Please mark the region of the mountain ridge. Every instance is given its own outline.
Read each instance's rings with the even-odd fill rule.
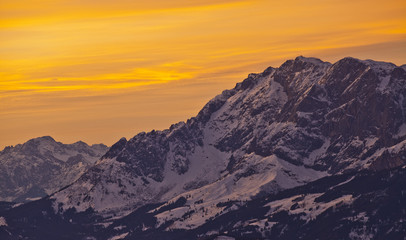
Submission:
[[[81,141],[70,144],[65,144],[55,141],[50,135],[31,139],[24,143],[6,147],[0,153],[0,171],[1,180],[0,200],[7,201],[25,201],[45,196],[54,192],[77,179],[87,168],[95,163],[107,150],[107,146],[100,144],[94,144],[90,146]]]
[[[405,92],[404,82],[405,71],[391,64],[359,60],[354,58],[345,58],[333,64],[312,58],[299,57],[287,61],[278,68],[269,68],[259,74],[253,74],[230,90],[226,90],[208,102],[196,116],[184,122],[172,125],[169,129],[138,134],[129,140],[122,139],[111,147],[93,169],[88,172],[69,189],[64,190],[68,197],[61,193],[54,195],[59,203],[84,210],[91,207],[96,209],[114,211],[120,208],[126,208],[158,199],[167,200],[189,190],[211,184],[231,174],[237,182],[253,175],[262,176],[265,180],[258,189],[277,191],[284,182],[297,178],[291,186],[317,179],[317,177],[349,171],[356,171],[370,165],[377,160],[372,167],[381,168],[391,164],[395,167],[405,163],[402,159],[392,161],[392,155],[401,156],[404,151],[404,134],[395,140],[391,138],[404,122],[398,115],[403,111],[404,105],[400,98]],[[281,164],[281,169],[276,172],[274,178],[267,178],[268,173],[255,167],[261,163],[264,168]],[[303,176],[316,177],[305,180],[298,176],[299,171]],[[396,111],[388,111],[384,108],[389,105],[394,107]],[[363,105],[362,102],[375,102],[374,105]],[[258,194],[260,190],[255,193],[249,193],[245,198]],[[387,102],[382,107],[377,104],[381,101]],[[74,206],[78,201],[85,206]],[[285,179],[278,183],[277,178]],[[103,181],[110,183],[103,186]],[[386,148],[389,154],[383,153]],[[76,194],[83,191],[87,194]]]
[[[312,239],[312,236],[324,237],[329,236],[356,239],[385,233],[376,229],[383,220],[386,231],[396,237],[402,236],[402,225],[394,222],[406,220],[404,212],[397,215],[396,210],[387,205],[378,205],[385,199],[392,203],[403,201],[406,190],[400,183],[405,178],[406,150],[406,70],[393,64],[346,57],[332,64],[318,59],[299,56],[282,64],[279,68],[268,67],[263,73],[251,74],[232,89],[224,91],[208,102],[195,117],[172,125],[166,130],[139,133],[129,140],[122,138],[109,149],[99,160],[74,182],[48,197],[32,203],[46,209],[47,215],[33,213],[39,224],[50,223],[50,219],[58,219],[60,226],[77,228],[80,236],[123,239],[144,238],[186,239],[191,238],[212,239],[229,236],[233,239],[278,237],[282,239],[297,238]],[[26,210],[35,211],[28,204],[4,213],[7,229],[15,228],[17,233],[28,226],[18,223]],[[386,211],[396,217],[388,219],[380,213]],[[340,221],[341,226],[323,225],[325,220],[330,224]],[[366,178],[377,184],[367,188]],[[369,198],[372,204],[362,207]],[[391,230],[386,227],[395,224],[396,228]],[[330,229],[319,233],[314,229]],[[352,211],[358,216],[349,216]],[[15,221],[10,216],[17,216]]]

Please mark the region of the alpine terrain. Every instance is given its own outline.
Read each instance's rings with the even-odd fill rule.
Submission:
[[[14,147],[9,146],[0,152],[0,201],[7,201],[22,202],[40,198],[52,193],[69,184],[76,180],[105,153],[107,152],[108,147],[102,144],[97,144],[90,146],[85,143],[80,141],[72,144],[64,144],[55,141],[52,137],[46,136],[38,138],[32,139],[23,144],[19,144]]]
[[[399,67],[391,63],[345,58],[333,64],[314,58],[299,57],[287,61],[278,68],[270,67],[260,74],[253,74],[230,90],[225,90],[206,104],[196,117],[173,125],[169,129],[139,134],[128,140],[122,138],[75,181],[47,197],[17,207],[4,203],[0,212],[0,237],[7,239],[244,239],[404,239],[406,229],[406,65]]]

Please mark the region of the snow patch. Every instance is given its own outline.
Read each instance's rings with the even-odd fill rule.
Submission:
[[[109,240],[118,240],[123,239],[130,233],[126,232],[128,233],[124,233],[113,237],[109,238]]]
[[[320,148],[315,150],[310,153],[308,158],[304,159],[304,164],[310,166],[312,166],[316,160],[325,154],[327,150],[330,145],[330,139],[325,139],[323,144]]]
[[[0,217],[0,226],[8,226],[5,218],[4,217]]]
[[[378,87],[378,90],[382,92],[386,89],[390,81],[390,76],[384,76],[386,77],[382,78],[380,83]]]
[[[268,220],[269,219],[265,219],[259,220],[255,219],[255,221],[250,222],[249,225],[258,227],[259,228],[263,228],[261,229],[265,228],[266,224],[266,223]]]
[[[227,236],[219,236],[214,239],[215,240],[235,240],[235,238]]]
[[[379,139],[378,137],[369,137],[365,139],[365,147],[368,148],[369,148],[375,144]]]
[[[43,197],[38,197],[34,198],[26,198],[27,201],[34,201],[39,200]]]
[[[271,202],[265,205],[266,206],[271,207],[267,214],[267,216],[274,214],[281,211],[287,211],[291,214],[301,214],[300,218],[308,222],[314,219],[319,215],[331,207],[335,207],[342,204],[350,204],[354,199],[352,195],[345,195],[333,200],[329,202],[317,202],[314,200],[324,194],[322,193],[318,193],[314,194],[302,195],[297,195],[292,197]],[[295,205],[296,207],[292,207]]]
[[[402,137],[406,135],[406,123],[403,123],[399,128],[399,129],[396,135],[393,136],[397,138],[398,138]]]

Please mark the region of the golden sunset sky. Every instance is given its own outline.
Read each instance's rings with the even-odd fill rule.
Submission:
[[[277,67],[286,60],[300,55],[316,57],[332,62],[347,56],[393,62],[398,65],[406,64],[406,0],[287,0],[283,1],[243,0],[157,0],[153,1],[129,0],[0,0],[0,147],[22,143],[31,138],[48,135],[67,144],[80,140],[91,144],[101,142],[110,145],[122,137],[133,137],[137,132],[168,128],[172,124],[195,116],[207,101],[225,89],[231,88],[252,72],[260,72],[269,66]]]

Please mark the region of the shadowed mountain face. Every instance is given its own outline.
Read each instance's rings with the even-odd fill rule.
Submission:
[[[27,201],[50,194],[73,182],[101,157],[107,150],[107,146],[100,144],[89,146],[83,142],[77,142],[73,144],[63,144],[48,136],[43,137],[32,139],[23,144],[20,144],[14,147],[6,147],[0,154],[0,200],[5,201],[9,201],[22,202]]]
[[[240,229],[231,236],[244,238],[243,232],[252,232],[254,239],[269,236],[295,238],[314,234],[309,228],[321,227],[322,221],[314,226],[307,224],[338,204],[360,204],[353,192],[339,191],[332,197],[324,201],[321,196],[336,184],[345,184],[350,180],[356,192],[364,187],[361,176],[354,182],[349,179],[362,171],[373,180],[377,172],[390,172],[393,168],[401,169],[406,162],[406,70],[389,63],[345,58],[333,64],[313,58],[298,57],[294,60],[289,60],[277,68],[269,68],[259,74],[251,74],[234,88],[223,92],[207,103],[196,117],[173,125],[167,130],[139,134],[129,140],[122,139],[112,146],[99,161],[72,184],[38,203],[53,209],[54,217],[81,216],[75,227],[95,217],[106,224],[117,228],[105,228],[105,235],[132,238],[153,236],[157,238],[167,236],[191,238],[216,236],[225,230]],[[371,194],[378,197],[382,190],[396,199],[402,187],[393,191],[384,186],[370,189]],[[362,234],[361,228],[353,231],[344,227],[337,237]],[[274,197],[303,185],[309,186],[288,196]],[[397,170],[398,178],[388,177],[388,181],[397,181],[404,178],[404,170]],[[287,234],[285,229],[299,229],[304,234],[295,236]],[[96,227],[79,230],[94,237]],[[252,210],[255,214],[239,221],[238,216],[247,215]],[[230,221],[229,217],[237,220],[231,225],[216,223]],[[320,184],[316,180],[324,177],[329,184]],[[343,180],[334,180],[338,176],[348,176]],[[302,218],[301,212],[306,213],[303,221],[295,221]],[[398,225],[393,234],[400,234]],[[343,210],[348,215],[348,208],[338,208]],[[383,219],[377,216],[375,224]],[[369,194],[360,196],[367,200]],[[210,222],[224,229],[213,227]],[[343,217],[339,212],[335,219]],[[175,231],[181,235],[170,235]],[[240,210],[244,205],[248,210]],[[286,208],[290,211],[278,211]]]

